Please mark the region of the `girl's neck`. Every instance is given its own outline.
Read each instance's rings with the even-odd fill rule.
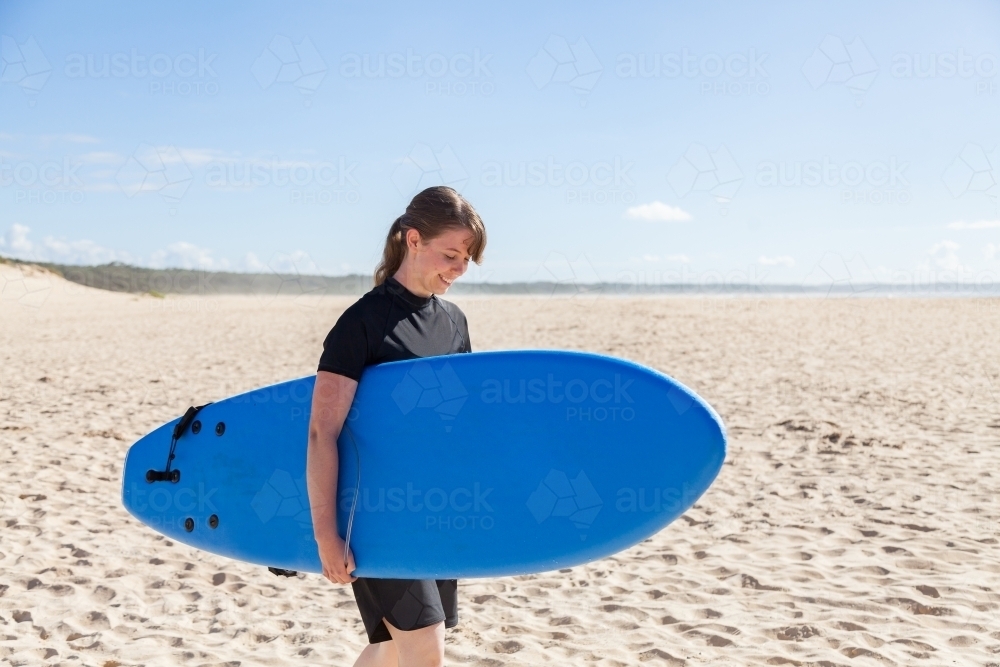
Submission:
[[[412,275],[411,267],[407,266],[405,259],[404,262],[392,277],[411,293],[422,298],[428,298],[434,295],[420,286]]]

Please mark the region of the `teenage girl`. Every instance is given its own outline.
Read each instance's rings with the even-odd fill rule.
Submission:
[[[444,663],[444,630],[458,623],[457,580],[412,580],[357,578],[351,575],[355,567],[352,553],[347,553],[337,525],[338,439],[364,367],[385,362],[472,351],[465,314],[454,304],[438,299],[466,270],[470,260],[480,264],[486,243],[486,229],[473,207],[454,189],[442,186],[425,189],[413,198],[405,213],[393,222],[386,239],[382,259],[374,274],[375,287],[343,313],[325,340],[314,389],[308,444],[307,481],[315,536],[325,577],[336,584],[351,584],[370,643],[356,660],[355,667],[437,667]]]

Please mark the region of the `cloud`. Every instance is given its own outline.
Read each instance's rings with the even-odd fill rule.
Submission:
[[[269,260],[266,266],[276,273],[305,275],[322,273],[310,255],[306,252],[300,249],[287,253],[275,253]]]
[[[887,277],[881,267],[873,271],[863,256],[859,252],[848,258],[835,252],[825,251],[822,256],[803,281],[804,285],[824,286],[827,290],[838,289],[846,289],[852,294],[860,294],[872,289],[873,284],[880,282],[880,276]]]
[[[48,236],[43,239],[41,253],[47,261],[57,263],[90,265],[108,263],[114,261],[133,263],[131,257],[126,253],[107,248],[89,240],[70,240]]]
[[[151,268],[183,268],[213,270],[224,270],[230,267],[228,260],[213,258],[210,250],[184,242],[170,244],[167,248],[153,252],[148,261],[127,252],[106,247],[87,239],[70,240],[64,237],[46,236],[40,243],[30,240],[30,227],[14,223],[0,239],[0,249],[6,255],[23,260],[75,265],[94,265],[118,261],[137,266],[145,266]]]
[[[9,256],[23,260],[69,264],[97,264],[118,261],[134,263],[134,258],[128,254],[104,247],[90,240],[68,240],[62,237],[47,236],[39,243],[29,239],[30,227],[14,223],[0,239],[0,248]]]
[[[74,160],[87,164],[98,164],[119,165],[127,160],[127,156],[111,151],[93,151],[76,156]]]
[[[790,268],[795,265],[795,260],[789,256],[778,256],[770,257],[762,255],[758,258],[758,263],[767,266],[784,266]]]
[[[0,239],[0,247],[10,256],[25,259],[29,259],[35,245],[27,238],[31,228],[19,224],[15,222]]]
[[[626,214],[628,218],[650,221],[658,221],[671,222],[688,221],[692,219],[691,215],[679,207],[674,207],[659,201],[654,201],[650,203],[638,205],[627,209]]]
[[[154,268],[174,268],[212,270],[225,270],[231,267],[227,259],[218,260],[212,257],[212,251],[188,242],[177,242],[168,245],[166,249],[157,250],[150,255],[149,267]]]
[[[47,145],[53,142],[61,142],[83,144],[93,144],[100,143],[99,139],[88,135],[68,133],[57,135],[42,135],[38,138],[43,144]]]
[[[233,263],[228,259],[215,257],[212,250],[189,242],[179,241],[153,252],[147,257],[137,256],[125,251],[108,248],[87,239],[71,240],[64,237],[46,236],[40,243],[30,239],[30,227],[14,223],[0,238],[0,254],[22,260],[73,265],[94,265],[118,261],[140,267],[158,269],[175,268],[212,271],[237,271],[256,273],[268,271],[283,274],[316,275],[332,275],[329,271],[322,270],[307,252],[300,249],[289,252],[274,252],[266,263],[262,261],[252,252],[247,252],[242,259]],[[344,271],[349,270],[349,265],[342,264]]]
[[[100,140],[92,136],[79,134],[67,134],[63,136],[64,140],[71,143],[100,143]]]
[[[255,253],[251,252],[247,252],[243,261],[243,268],[248,271],[253,272],[258,272],[266,268],[265,264],[259,260]]]
[[[961,220],[952,222],[947,225],[947,228],[956,230],[983,229],[1000,228],[1000,219],[990,220],[964,221]]]
[[[1000,245],[996,245],[990,242],[984,249],[984,255],[987,260],[992,261],[1000,254]]]
[[[193,167],[200,167],[216,161],[225,159],[226,155],[223,151],[215,149],[191,148],[178,148],[176,152],[180,154],[173,159],[173,162],[182,162]],[[163,160],[168,163],[172,160],[168,157]]]
[[[72,241],[62,237],[46,236],[39,244],[28,237],[32,230],[28,227],[14,223],[0,241],[0,246],[7,255],[21,259],[38,262],[51,262],[61,264],[101,264],[109,262],[132,262],[134,258],[127,253],[119,252],[85,239]]]
[[[957,250],[962,246],[947,239],[933,245],[928,252],[929,257],[938,267],[947,271],[960,272],[968,271],[968,267],[962,264],[957,255]]]
[[[686,264],[691,262],[690,258],[684,254],[671,254],[663,256],[657,254],[645,253],[637,257],[631,257],[628,261],[638,263],[642,262],[649,263],[658,263],[662,261]]]

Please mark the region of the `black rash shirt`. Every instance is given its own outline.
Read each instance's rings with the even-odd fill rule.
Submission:
[[[413,294],[391,276],[382,285],[376,286],[345,311],[325,339],[318,370],[334,373],[359,381],[364,367],[386,362],[466,352],[472,352],[466,317],[456,305],[433,296],[421,297]]]
[[[392,277],[366,294],[343,313],[326,338],[318,369],[358,380],[366,366],[393,361],[457,353],[472,352],[466,317],[457,306],[433,296],[425,298],[412,294]],[[411,631],[442,622],[449,628],[458,624],[457,580],[358,579],[351,584],[371,644],[392,640],[384,619],[402,630]]]

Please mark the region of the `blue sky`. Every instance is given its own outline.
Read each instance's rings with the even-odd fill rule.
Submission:
[[[945,3],[676,3],[374,4],[17,3],[0,3],[3,71],[0,96],[0,254],[68,263],[123,261],[149,266],[340,273],[372,271],[387,227],[420,187],[444,182],[456,187],[481,211],[490,235],[485,264],[470,271],[471,280],[615,280],[648,282],[808,282],[818,279],[995,282],[1000,271],[1000,4],[985,1]]]

